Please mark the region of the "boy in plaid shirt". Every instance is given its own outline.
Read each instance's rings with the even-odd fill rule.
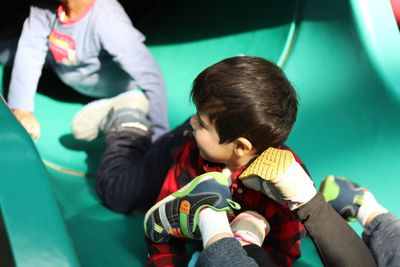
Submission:
[[[152,130],[148,118],[148,104],[145,98],[133,98],[129,101],[109,100],[93,108],[93,113],[99,115],[97,131],[105,134],[105,148],[96,179],[97,192],[106,207],[119,212],[128,213],[133,209],[146,207],[150,208],[145,217],[145,232],[149,247],[148,266],[187,266],[185,238],[202,239],[206,254],[202,253],[201,259],[212,260],[206,255],[229,251],[237,257],[217,258],[234,267],[234,258],[254,264],[270,266],[291,266],[294,260],[300,256],[300,240],[305,234],[304,226],[296,218],[296,214],[308,229],[313,228],[313,237],[321,250],[324,262],[333,266],[337,265],[338,260],[351,266],[371,266],[371,254],[367,258],[361,239],[340,218],[327,229],[328,223],[320,223],[322,213],[326,221],[336,214],[317,193],[306,169],[298,157],[284,143],[291,130],[297,116],[297,96],[279,66],[261,58],[244,56],[225,59],[204,70],[195,80],[191,95],[198,113],[177,128],[161,137],[152,145],[151,138]],[[332,246],[330,236],[340,236],[341,243],[348,244],[352,248],[343,250],[343,246]],[[227,238],[217,233],[239,234],[242,246],[233,238]],[[221,242],[214,242],[217,235]],[[250,266],[246,263],[238,266]],[[239,212],[240,206],[244,212]],[[158,202],[154,205],[158,195]]]
[[[270,230],[261,247],[269,256],[273,264],[280,266],[291,266],[294,260],[300,256],[300,240],[305,234],[304,228],[291,211],[292,206],[288,202],[279,204],[272,199],[275,195],[269,194],[250,182],[247,186],[239,177],[246,173],[246,168],[266,150],[271,147],[288,150],[293,154],[296,161],[304,168],[300,160],[284,143],[288,136],[296,119],[298,102],[295,91],[279,67],[272,63],[261,58],[244,56],[226,59],[211,66],[202,72],[194,81],[191,97],[197,109],[197,114],[190,118],[190,124],[193,129],[193,134],[175,153],[174,162],[167,175],[158,198],[159,201],[179,190],[199,175],[209,172],[222,172],[228,175],[232,200],[241,206],[243,210],[253,210],[264,216],[270,224]],[[162,211],[151,210],[151,218],[146,215],[145,226],[148,237],[149,251],[148,266],[182,266],[187,264],[184,241],[181,237],[199,239],[198,229],[192,233],[190,229],[173,228],[173,224],[177,222],[177,218],[169,218],[171,207],[167,207]],[[310,198],[314,195],[310,192]]]

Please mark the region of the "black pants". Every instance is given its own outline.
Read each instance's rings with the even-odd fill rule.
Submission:
[[[255,260],[259,267],[271,267],[276,266],[269,254],[261,247],[257,245],[254,244],[244,245],[243,248],[247,254],[247,256]]]
[[[96,187],[97,193],[103,202],[105,206],[115,211],[126,213],[136,208],[140,208],[147,209],[153,205],[159,193],[167,173],[173,162],[173,154],[175,149],[183,145],[188,139],[192,137],[192,130],[188,119],[186,122],[169,133],[165,134],[152,144],[150,136],[144,136],[140,134],[129,131],[114,131],[109,133],[106,137],[105,149],[98,170],[96,180]]]
[[[307,230],[316,247],[324,266],[331,267],[341,266],[345,267],[362,266],[377,266],[369,249],[357,234],[339,214],[334,210],[330,204],[325,201],[321,193],[318,193],[313,199],[295,211],[298,218],[303,224]]]
[[[372,267],[376,266],[373,256],[366,245],[357,234],[339,214],[334,210],[330,204],[326,203],[321,193],[318,193],[314,198],[294,212],[304,225],[308,231],[313,242],[318,251],[324,266],[331,267],[343,266],[347,267],[359,266]],[[220,267],[249,266],[267,266],[274,263],[269,263],[268,254],[259,247],[251,245],[241,247],[239,242],[233,238],[224,238],[217,241],[206,248],[200,254],[197,266],[216,266]]]

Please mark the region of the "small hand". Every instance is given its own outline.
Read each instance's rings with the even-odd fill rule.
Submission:
[[[34,139],[38,139],[39,138],[41,133],[41,129],[40,125],[38,121],[32,112],[24,110],[19,109],[15,109],[13,110],[12,110],[15,116],[22,125],[26,130]]]

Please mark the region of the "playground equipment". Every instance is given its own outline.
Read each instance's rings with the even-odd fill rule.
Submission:
[[[244,3],[236,1],[172,1],[164,5],[140,26],[147,37],[147,43],[160,64],[167,83],[171,127],[178,125],[194,111],[188,96],[193,78],[206,67],[224,58],[242,54],[264,57],[280,64],[297,90],[300,101],[299,117],[288,142],[304,160],[317,186],[326,174],[344,175],[371,189],[380,201],[395,214],[400,215],[400,209],[393,200],[400,185],[400,122],[400,52],[400,33],[390,1],[357,0],[323,1],[271,1],[251,0]],[[14,118],[4,102],[0,101],[0,153],[2,172],[0,180],[0,220],[5,228],[0,233],[0,244],[8,244],[10,250],[1,250],[0,263],[10,260],[17,266],[143,266],[146,258],[146,247],[143,239],[142,212],[136,212],[128,216],[115,213],[102,206],[93,190],[94,176],[103,144],[101,139],[91,143],[76,142],[72,137],[69,123],[77,110],[83,105],[79,97],[65,97],[48,93],[57,89],[57,85],[44,82],[40,86],[55,86],[36,95],[36,114],[42,126],[42,136],[35,144]],[[307,237],[302,244],[303,255],[294,266],[321,266],[317,252]],[[358,225],[353,225],[358,234],[362,230]]]

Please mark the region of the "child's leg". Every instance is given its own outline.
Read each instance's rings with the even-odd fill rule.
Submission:
[[[384,213],[377,216],[368,224],[364,227],[364,231],[362,235],[364,241],[370,249],[379,267],[380,266],[400,266],[400,219],[391,213]]]
[[[269,254],[261,247],[258,246],[254,244],[251,244],[243,246],[243,248],[246,252],[248,257],[249,257],[255,260],[259,267],[260,266],[269,266],[271,267],[276,266]]]
[[[321,185],[320,190],[323,194],[326,201],[330,203],[335,210],[345,219],[348,221],[352,221],[356,219],[364,226],[367,224],[376,216],[383,213],[387,213],[387,210],[377,202],[374,196],[365,188],[360,187],[356,184],[349,181],[345,178],[331,175],[324,179]]]
[[[144,186],[147,181],[144,177],[143,173],[143,169],[145,158],[145,151],[150,148],[151,142],[150,136],[142,135],[128,131],[117,131],[108,133],[106,137],[105,149],[97,172],[96,181],[96,189],[99,196],[107,207],[118,212],[129,212],[132,208],[139,207],[148,201],[150,196],[144,190],[148,189]],[[150,175],[148,179],[153,178]]]
[[[204,249],[200,255],[198,265],[205,266],[276,266],[267,252],[261,248],[263,242],[266,235],[269,231],[269,224],[263,216],[253,211],[246,211],[240,214],[229,224],[226,212],[218,211],[208,208],[204,208],[199,215],[199,227],[203,241]]]
[[[364,243],[356,233],[323,198],[321,194],[317,194],[316,190],[311,179],[307,174],[295,160],[291,152],[274,148],[270,148],[264,152],[254,161],[250,165],[242,174],[241,178],[244,184],[267,195],[284,204],[288,204],[308,231],[318,251],[322,261],[327,266],[375,266],[373,256]]]
[[[191,128],[189,123],[185,122],[179,127],[159,138],[155,143],[151,145],[151,139],[149,135],[143,135],[129,131],[115,131],[107,134],[105,148],[97,174],[97,192],[107,207],[120,212],[127,212],[136,207],[148,207],[152,205],[156,199],[166,175],[173,162],[173,151],[179,147],[191,137]]]
[[[155,205],[146,213],[144,223],[146,236],[152,241],[156,243],[162,243],[171,242],[173,237],[183,237],[191,239],[202,239],[204,248],[199,257],[196,266],[217,266],[221,267],[246,266],[258,266],[256,262],[251,258],[247,256],[239,241],[233,238],[233,234],[228,220],[227,213],[233,214],[232,207],[239,208],[230,198],[230,193],[226,176],[221,173],[212,172],[204,174],[198,177],[178,191],[160,201]]]
[[[135,90],[122,93],[112,98],[100,99],[93,101],[86,105],[77,113],[73,119],[71,127],[72,133],[76,139],[86,141],[91,141],[97,138],[101,132],[105,134],[111,131],[131,129],[136,128],[141,129],[147,132],[150,132],[150,124],[147,118],[148,114],[149,106],[148,100],[142,92],[138,90]]]
[[[364,231],[362,236],[364,241],[370,249],[375,259],[379,266],[400,266],[400,219],[390,213],[381,205],[377,201],[371,192],[364,188],[359,186],[343,177],[331,176],[327,176],[322,183],[320,190],[324,195],[325,198],[340,215],[345,219],[349,221],[357,219],[364,226]]]
[[[222,233],[232,232],[231,231],[227,218],[226,212],[233,214],[233,208],[240,209],[239,205],[231,200],[230,192],[227,177],[221,173],[217,172],[210,172],[199,176],[176,192],[168,196],[161,200],[148,210],[145,216],[144,221],[145,234],[154,243],[168,243],[172,237],[183,237],[198,240],[202,238],[204,239],[199,222],[202,213],[211,210],[217,211],[215,215],[220,217],[221,223],[211,222],[214,227],[208,233],[209,237]],[[206,216],[208,218],[213,216]]]
[[[316,190],[312,181],[304,169],[296,161],[292,153],[286,150],[277,149],[270,147],[255,159],[245,170],[239,177],[242,181],[244,185],[254,190],[259,191],[282,205],[289,206],[292,211],[311,200],[316,194]]]
[[[151,126],[147,118],[148,108],[148,102],[144,94],[139,91],[130,91],[112,98],[93,101],[84,107],[76,114],[72,124],[72,131],[75,138],[88,141],[95,139],[102,132],[106,137],[105,149],[97,172],[96,183],[97,193],[107,207],[119,212],[128,212],[134,208],[149,206],[154,202],[168,170],[172,163],[172,150],[189,138],[191,133],[191,127],[187,122],[172,132],[167,134],[152,145],[151,138]]]
[[[267,220],[260,214],[256,212],[252,211],[245,211],[236,216],[234,220],[230,223],[232,231],[234,236],[242,245],[247,254],[247,256],[255,260],[259,266],[275,266],[275,264],[270,256],[262,247],[262,245],[266,236],[270,230],[270,226]]]
[[[200,255],[196,266],[203,267],[209,267],[213,266],[224,267],[240,267],[244,266],[249,267],[255,267],[259,266],[255,261],[255,260],[248,256],[246,252],[241,245],[236,239],[232,238],[224,238],[215,242],[208,247],[203,250]]]

